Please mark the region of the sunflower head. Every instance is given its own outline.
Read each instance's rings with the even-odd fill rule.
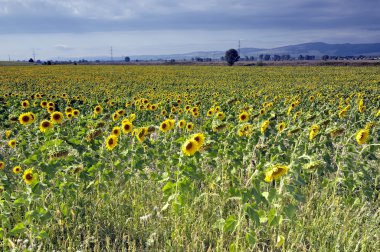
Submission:
[[[270,123],[269,120],[264,121],[261,125],[260,130],[262,134],[264,134]]]
[[[188,131],[192,131],[194,128],[194,124],[191,122],[189,122],[186,126],[186,130]]]
[[[280,122],[282,123],[278,124],[277,128],[279,132],[282,132],[285,128],[286,124],[285,126],[285,122]]]
[[[367,129],[363,129],[359,130],[356,134],[356,140],[359,145],[361,145],[365,143],[366,143],[367,140],[369,136],[369,130]]]
[[[12,170],[14,174],[19,174],[22,170],[23,169],[19,166],[15,166],[15,168],[14,166]]]
[[[112,134],[111,135],[107,137],[106,142],[106,148],[111,151],[117,146],[117,136],[116,136]]]
[[[126,122],[125,120],[122,124],[122,130],[124,134],[128,134],[128,133],[132,132],[133,128],[133,127],[132,123],[128,120]]]
[[[169,131],[170,129],[170,125],[168,121],[169,120],[167,120],[163,121],[160,125],[160,131],[165,132]]]
[[[19,120],[20,124],[25,125],[31,124],[33,121],[33,119],[29,113],[24,113],[19,116]]]
[[[54,127],[53,123],[47,120],[43,120],[40,124],[39,128],[41,132],[46,132],[48,130],[53,128]]]
[[[73,109],[73,113],[74,117],[78,117],[80,115],[80,111],[78,109],[75,109],[74,111]]]
[[[271,167],[267,170],[265,174],[265,179],[263,179],[267,182],[271,182],[279,178],[288,172],[289,168],[289,167],[285,165],[278,164]]]
[[[28,108],[30,104],[28,100],[25,100],[21,102],[22,108]]]
[[[186,121],[183,119],[179,121],[177,125],[179,128],[184,128],[186,124]]]
[[[239,121],[242,122],[247,122],[249,118],[249,114],[245,111],[243,112],[239,115]]]
[[[192,137],[192,139],[196,141],[200,148],[201,145],[202,146],[205,140],[205,138],[204,134],[200,133],[196,133],[198,134],[194,134]]]
[[[112,129],[112,134],[116,136],[117,137],[120,135],[121,131],[120,127],[117,126]]]
[[[63,114],[60,112],[57,111],[50,114],[50,119],[53,124],[61,124],[64,118]]]
[[[193,139],[188,139],[182,146],[182,151],[186,156],[190,156],[194,155],[196,151],[198,151],[200,146],[199,145],[197,141]]]
[[[95,114],[100,114],[103,110],[101,106],[100,105],[96,105],[98,106],[95,106],[94,111]]]
[[[33,184],[37,183],[38,178],[38,174],[36,173],[35,172],[33,168],[31,168],[26,170],[25,170],[23,174],[23,179],[27,185],[35,185]]]
[[[8,142],[8,146],[11,148],[15,148],[16,146],[16,139],[13,139]]]

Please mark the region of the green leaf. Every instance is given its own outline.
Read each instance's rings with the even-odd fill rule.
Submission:
[[[48,239],[49,237],[48,233],[46,231],[42,230],[43,231],[40,231],[39,235],[36,237],[39,239]]]
[[[284,207],[284,211],[286,215],[289,219],[291,219],[295,216],[297,208],[297,207],[291,204],[289,205],[288,205]]]
[[[14,236],[15,235],[23,233],[25,230],[26,229],[24,224],[25,223],[21,222],[17,224],[16,224],[12,230],[10,231],[10,235]]]
[[[230,215],[225,221],[224,230],[227,232],[234,232],[238,224],[238,222],[234,216],[232,215]]]
[[[245,238],[248,243],[253,246],[254,245],[255,245],[257,240],[256,238],[256,234],[252,231],[251,231],[247,233],[246,234]]]

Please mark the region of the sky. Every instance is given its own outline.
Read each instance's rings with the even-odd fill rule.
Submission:
[[[271,48],[293,44],[312,42],[341,43],[373,43],[380,42],[380,0],[0,0],[0,60],[22,60],[32,58],[34,50],[37,59],[45,60],[99,56],[110,56],[112,48],[113,57],[136,55],[170,54],[197,51],[226,50],[230,48],[237,48],[239,39],[242,47]]]

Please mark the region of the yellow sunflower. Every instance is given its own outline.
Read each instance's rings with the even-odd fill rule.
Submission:
[[[5,163],[2,161],[0,161],[0,170],[3,170],[5,167]]]
[[[285,128],[286,127],[285,122],[281,122],[281,123],[277,125],[277,128],[279,132],[282,132]]]
[[[19,120],[20,124],[25,125],[31,124],[33,121],[33,119],[29,113],[24,113],[19,116]]]
[[[16,139],[13,139],[8,142],[8,146],[11,148],[15,148],[16,146]]]
[[[312,126],[310,131],[309,138],[310,141],[313,140],[318,133],[320,128],[320,126],[315,124],[315,125]]]
[[[32,185],[36,183],[38,178],[38,174],[34,172],[33,168],[32,168],[25,170],[23,174],[23,178],[26,184],[28,185]]]
[[[112,134],[111,135],[107,137],[106,142],[106,148],[111,151],[117,146],[117,136],[116,136]]]
[[[182,146],[182,152],[187,156],[191,156],[195,154],[199,149],[199,146],[196,140],[192,139],[188,139]]]
[[[132,123],[128,120],[127,121],[123,121],[122,126],[122,130],[124,134],[128,134],[128,133],[132,132],[133,128],[133,127]]]
[[[45,109],[49,112],[47,113],[51,113],[49,114],[53,113],[55,111],[55,107],[49,106]]]
[[[100,105],[96,105],[98,106],[95,106],[94,110],[94,114],[97,115],[101,113],[102,113],[103,109]]]
[[[112,135],[115,135],[117,137],[120,135],[121,131],[120,127],[117,126],[113,128],[112,131]]]
[[[167,120],[163,121],[160,125],[160,131],[165,132],[169,131],[170,129],[170,125],[168,121],[169,120]]]
[[[247,122],[249,120],[249,116],[248,112],[244,111],[239,115],[239,121],[242,122]]]
[[[186,121],[183,119],[179,121],[177,125],[179,128],[184,128],[186,124]]]
[[[48,130],[53,128],[54,127],[53,123],[47,120],[44,120],[40,123],[39,128],[41,132],[46,132]]]
[[[220,111],[220,112],[217,113],[216,116],[219,120],[224,120],[225,116],[225,114],[224,113]]]
[[[287,173],[289,169],[289,167],[285,165],[278,164],[271,167],[265,172],[265,179],[263,179],[267,182],[272,182],[272,181],[277,179]]]
[[[187,123],[186,127],[187,131],[192,131],[194,128],[194,124],[192,122],[188,122],[190,123]]]
[[[264,121],[261,125],[260,130],[262,134],[264,134],[270,123],[269,120]]]
[[[78,117],[80,115],[80,111],[78,109],[75,109],[74,111],[73,109],[73,113],[74,117]]]
[[[196,133],[198,134],[195,134],[190,138],[196,141],[200,148],[202,146],[205,140],[205,138],[204,134],[200,133]]]
[[[363,129],[359,130],[356,134],[356,141],[357,141],[359,145],[361,145],[365,143],[366,143],[367,140],[369,136],[369,130],[367,129]]]
[[[41,101],[40,105],[41,105],[42,108],[47,108],[48,102],[46,101]]]
[[[50,119],[53,124],[61,124],[64,118],[64,116],[61,112],[55,111],[57,112],[53,112],[50,116]]]
[[[12,167],[14,168],[12,169],[14,174],[19,174],[22,170],[23,169],[19,166],[14,166],[16,167]]]
[[[29,107],[30,105],[30,104],[28,100],[25,100],[21,102],[21,104],[24,109]]]
[[[6,130],[5,133],[6,138],[9,138],[11,134],[11,130]]]

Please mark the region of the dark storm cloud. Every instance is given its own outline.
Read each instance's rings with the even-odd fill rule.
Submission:
[[[295,0],[282,1],[266,0],[255,1],[251,0],[205,0],[201,1],[189,0],[180,1],[168,0],[130,0],[126,1],[118,0],[105,1],[93,0],[62,1],[44,0],[0,0],[0,33],[4,34],[21,33],[57,33],[68,32],[73,33],[119,31],[142,30],[168,30],[198,29],[207,30],[252,29],[258,30],[263,29],[298,31],[307,29],[314,30],[331,30],[332,33],[341,29],[354,31],[363,30],[380,31],[380,16],[378,12],[380,8],[380,0],[359,0],[333,1],[321,0],[317,1]]]

